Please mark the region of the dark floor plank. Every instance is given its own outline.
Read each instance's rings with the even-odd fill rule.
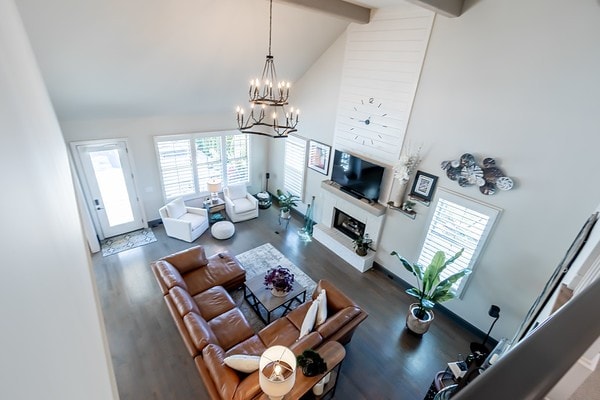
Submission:
[[[269,242],[316,281],[323,278],[331,281],[369,312],[369,317],[359,326],[352,341],[348,346],[336,395],[337,399],[367,400],[380,399],[423,399],[435,373],[444,368],[447,362],[455,360],[460,353],[467,354],[470,342],[476,340],[473,335],[443,315],[438,314],[430,331],[420,339],[404,330],[407,309],[410,299],[399,285],[391,280],[381,271],[376,270],[360,273],[315,240],[306,244],[296,235],[302,221],[293,219],[287,228],[278,224],[277,209],[273,207],[267,210],[260,210],[260,218],[236,224],[236,233],[231,239],[220,241],[211,237],[207,230],[193,245],[167,237],[162,226],[153,229],[158,242],[107,257],[97,254],[93,256],[94,270],[108,337],[119,392],[121,400],[138,399],[208,399],[207,394],[168,311],[149,267],[150,261],[197,244],[206,245],[208,255],[227,250],[236,254]]]

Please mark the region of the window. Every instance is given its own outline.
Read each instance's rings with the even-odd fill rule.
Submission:
[[[444,279],[453,274],[465,268],[474,269],[478,256],[486,241],[492,227],[499,213],[500,209],[452,193],[439,188],[437,201],[434,211],[431,216],[429,226],[418,261],[421,265],[429,265],[436,251],[443,250],[448,258],[464,247],[463,255],[444,270],[440,279]],[[469,275],[454,284],[457,295],[460,296],[467,282]]]
[[[249,140],[248,135],[228,131],[200,134],[174,135],[154,137],[158,157],[164,196],[167,201],[173,198],[181,196],[191,198],[202,196],[207,192],[207,181],[212,178],[216,178],[222,181],[223,186],[234,183],[249,181]]]
[[[291,135],[286,139],[285,148],[284,183],[284,190],[288,191],[303,198],[306,166],[306,140]]]

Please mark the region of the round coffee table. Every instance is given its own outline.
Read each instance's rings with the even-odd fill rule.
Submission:
[[[211,234],[215,239],[224,240],[229,238],[233,236],[235,232],[235,227],[233,223],[229,221],[221,221],[213,224],[211,228]]]

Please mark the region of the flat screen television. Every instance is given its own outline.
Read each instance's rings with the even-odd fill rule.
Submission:
[[[376,202],[379,198],[381,181],[384,173],[384,167],[377,165],[345,152],[335,150],[331,180],[340,185],[340,189],[358,198],[364,198]]]

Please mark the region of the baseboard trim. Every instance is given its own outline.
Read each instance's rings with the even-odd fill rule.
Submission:
[[[445,307],[437,303],[434,310],[446,316],[459,325],[478,337],[483,341],[486,335],[486,332],[484,332],[464,319]],[[382,266],[382,265],[374,261],[373,268],[383,272],[388,277],[404,289],[412,288],[413,286]],[[498,341],[490,336],[486,347],[489,345],[492,349],[497,345]]]

